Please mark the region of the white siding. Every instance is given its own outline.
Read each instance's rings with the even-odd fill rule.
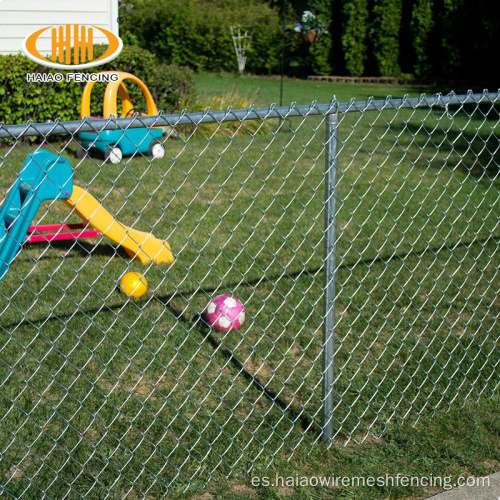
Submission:
[[[36,30],[50,25],[79,24],[92,25],[110,30],[118,34],[116,18],[118,0],[0,0],[0,54],[15,54],[21,51],[22,42],[27,35]],[[39,38],[37,47],[41,54],[50,53],[51,48],[50,29]],[[107,43],[107,40],[98,30],[94,30],[94,43]]]

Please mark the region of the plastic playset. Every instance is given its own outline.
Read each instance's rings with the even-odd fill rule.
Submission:
[[[138,128],[128,128],[124,130],[110,130],[79,132],[77,137],[81,143],[78,153],[79,158],[83,158],[96,151],[100,153],[113,164],[119,163],[124,156],[130,156],[139,153],[148,154],[155,158],[162,158],[166,152],[160,141],[163,134],[161,127],[140,127]],[[84,88],[81,101],[81,118],[99,119],[100,118],[118,117],[118,96],[120,97],[122,109],[121,117],[142,116],[156,116],[158,112],[155,102],[148,88],[138,77],[126,72],[104,72],[118,75],[118,80],[109,82],[105,90],[102,117],[91,117],[91,100],[92,90],[96,82],[89,81]],[[146,101],[148,111],[144,114],[134,106],[124,83],[125,80],[130,80],[139,86]]]
[[[92,194],[73,183],[73,167],[67,159],[42,148],[28,155],[21,168],[17,179],[8,191],[0,210],[0,279],[3,280],[15,258],[21,250],[24,244],[98,237],[105,236],[124,248],[130,258],[139,260],[142,264],[157,263],[172,263],[174,259],[169,243],[156,237],[152,234],[133,229],[117,221]],[[78,153],[80,159],[96,149],[113,163],[118,163],[126,155],[133,155],[138,152],[151,154],[155,158],[164,157],[165,150],[159,140],[162,136],[162,129],[141,127],[122,130],[106,130],[98,132],[80,132],[77,137],[81,142]],[[103,117],[117,116],[117,95],[121,97],[122,117],[136,116],[140,113],[134,108],[123,80],[131,80],[139,86],[146,100],[149,116],[157,115],[158,111],[150,92],[142,81],[130,73],[112,72],[118,74],[118,80],[109,82],[105,91]],[[229,295],[219,295],[210,301],[204,313],[205,322],[217,331],[225,331],[240,328],[245,320],[245,310],[243,305],[236,297]],[[42,203],[58,199],[81,219],[82,223],[60,224],[32,224]],[[146,278],[140,273],[128,272],[120,279],[120,290],[131,297],[138,298],[147,293],[148,285]],[[90,117],[90,98],[94,82],[87,82],[83,92],[81,106],[81,117]]]
[[[128,227],[118,221],[87,191],[73,184],[73,168],[67,159],[42,149],[28,155],[23,165],[16,181],[10,189],[0,210],[0,279],[4,278],[12,262],[25,242],[33,242],[75,239],[104,235],[123,247],[130,258],[138,259],[142,264],[154,263],[172,263],[174,258],[168,242],[158,239],[154,235]],[[56,224],[35,226],[31,225],[42,202],[61,199],[84,223],[80,225]]]

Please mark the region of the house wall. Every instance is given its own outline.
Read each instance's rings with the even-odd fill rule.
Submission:
[[[22,43],[25,37],[37,29],[50,25],[79,24],[92,25],[110,30],[118,35],[118,25],[117,21],[118,9],[118,0],[0,0],[0,54],[15,54],[21,51]],[[48,55],[51,51],[50,29],[39,38],[37,46],[40,53]],[[99,36],[100,32],[94,29],[94,43],[108,43],[105,35]]]

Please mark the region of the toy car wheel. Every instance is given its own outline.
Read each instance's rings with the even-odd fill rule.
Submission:
[[[83,146],[80,145],[77,150],[77,158],[81,160],[87,157],[90,157],[90,150],[86,150]]]
[[[113,148],[109,148],[106,153],[105,158],[105,159],[110,161],[113,164],[119,164],[123,157],[123,154],[120,148],[116,147]]]
[[[149,154],[154,158],[152,159],[159,158],[163,158],[165,154],[165,150],[163,145],[158,141],[157,140],[153,140],[150,145],[149,148]]]

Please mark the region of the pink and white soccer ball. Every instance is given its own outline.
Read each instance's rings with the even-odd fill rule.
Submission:
[[[216,331],[228,331],[232,329],[237,329],[241,327],[245,319],[245,310],[243,305],[240,300],[233,296],[224,294],[226,295],[220,295],[212,299],[208,305],[204,315],[206,320]]]

